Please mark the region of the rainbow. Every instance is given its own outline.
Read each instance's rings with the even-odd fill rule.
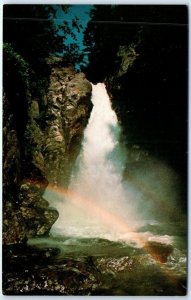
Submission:
[[[58,195],[61,199],[65,198],[65,201],[69,201],[77,207],[85,209],[89,215],[92,215],[92,217],[96,217],[101,222],[107,226],[111,230],[116,230],[121,233],[127,234],[127,238],[141,248],[147,248],[149,249],[153,247],[148,247],[148,235],[144,235],[143,233],[137,232],[135,228],[129,226],[121,217],[116,214],[105,209],[102,205],[97,203],[91,199],[85,198],[78,194],[73,190],[64,188],[56,185],[50,184],[47,186],[37,181],[28,180],[26,183],[39,188],[45,189]],[[152,236],[152,234],[149,235]]]
[[[151,244],[153,243],[148,241],[148,236],[146,236],[142,233],[136,232],[135,229],[127,225],[128,224],[117,215],[108,211],[102,206],[94,201],[83,197],[78,194],[73,190],[64,188],[56,185],[50,184],[48,186],[38,181],[28,180],[25,183],[39,189],[47,190],[54,193],[60,197],[65,199],[66,201],[70,201],[76,206],[85,208],[88,213],[92,214],[92,216],[96,216],[106,225],[111,229],[116,228],[121,232],[128,233],[128,239],[135,243],[139,247],[140,247],[144,250],[146,254],[150,254],[162,271],[168,278],[172,283],[178,285],[178,280],[175,275],[165,264],[167,262],[167,258],[170,253],[167,253],[166,257],[160,253],[156,251],[156,247]],[[164,244],[157,243],[159,245],[164,246]]]

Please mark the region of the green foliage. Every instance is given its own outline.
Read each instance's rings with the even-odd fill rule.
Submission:
[[[29,84],[29,68],[28,64],[21,56],[21,55],[16,52],[15,52],[10,43],[4,43],[3,46],[4,57],[5,55],[7,59],[7,61],[13,62],[11,63],[18,69],[18,73],[20,74],[23,81],[27,86],[28,88]]]
[[[43,136],[42,132],[39,127],[34,120],[27,124],[25,132],[25,137],[24,135],[25,141],[25,151],[26,151],[28,155],[35,151],[41,151],[41,145],[43,141]]]
[[[34,71],[39,73],[43,73],[43,68],[41,69],[45,63],[45,58],[51,54],[62,49],[62,38],[57,35],[58,31],[53,23],[50,19],[51,14],[49,10],[49,6],[43,5],[4,5],[4,42],[9,42],[16,51],[33,67]]]
[[[67,65],[72,65],[74,66],[76,64],[83,64],[84,53],[80,50],[79,45],[78,47],[75,43],[71,43],[71,44],[67,46],[64,52],[63,58],[62,60],[62,64],[66,66]]]
[[[58,26],[55,21],[57,17],[58,8],[66,14],[70,10],[70,5],[10,5],[4,5],[4,26],[3,39],[5,46],[5,51],[13,56],[13,52],[18,55],[17,60],[23,60],[22,62],[26,62],[30,71],[30,86],[35,96],[41,96],[45,91],[48,85],[48,81],[50,73],[51,65],[47,63],[48,59],[52,56],[63,56],[63,62],[65,65],[78,63],[82,57],[82,52],[81,54],[76,42],[75,44],[75,36],[73,32],[73,28],[80,30],[79,20],[75,17],[72,23],[72,28],[69,23],[69,22],[65,20],[62,25]],[[73,45],[68,46],[66,41],[69,35],[73,37],[74,42]],[[18,72],[25,74],[24,66],[21,62],[18,68],[23,69]],[[7,73],[11,72],[11,65],[9,71],[7,68]]]

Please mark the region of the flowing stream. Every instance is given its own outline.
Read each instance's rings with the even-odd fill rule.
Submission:
[[[157,268],[173,271],[178,277],[185,278],[186,274],[186,245],[184,216],[179,206],[178,180],[176,174],[164,164],[150,157],[140,158],[141,152],[135,147],[130,151],[126,149],[120,140],[121,134],[120,126],[103,83],[92,85],[92,97],[93,109],[87,126],[85,130],[81,150],[74,166],[69,187],[67,191],[61,188],[57,191],[48,187],[44,196],[59,212],[59,218],[52,228],[50,238],[46,239],[30,240],[30,245],[51,245],[62,249],[61,255],[67,256],[84,256],[101,257],[97,264],[106,269],[109,265],[108,259],[113,259],[113,265],[119,265],[123,271],[125,261],[120,261],[132,255],[139,257],[139,262],[142,266],[142,272],[139,265],[139,275],[131,273],[131,278],[135,276],[145,276],[146,267],[156,264]],[[150,279],[152,285],[159,281],[159,275],[155,275]],[[120,279],[126,281],[129,276],[128,266],[125,272],[126,279]],[[147,294],[144,289],[139,291],[137,286],[137,294]],[[124,177],[125,169],[129,167],[129,176]],[[152,292],[158,295],[164,292]],[[111,265],[108,272],[112,270]]]

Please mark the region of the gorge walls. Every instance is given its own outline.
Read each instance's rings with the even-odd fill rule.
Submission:
[[[115,110],[121,123],[126,141],[129,147],[140,147],[149,153],[165,161],[185,177],[187,162],[187,132],[188,78],[188,11],[186,5],[163,6],[159,5],[146,6],[142,5],[128,5],[105,6],[97,5],[92,15],[92,21],[86,31],[86,40],[90,50],[89,64],[86,70],[87,77],[93,82],[105,82]],[[94,36],[94,45],[90,36]]]
[[[43,197],[44,191],[49,182],[55,185],[60,184],[67,186],[70,174],[72,164],[78,153],[83,132],[88,120],[92,106],[90,101],[91,93],[91,85],[86,79],[84,73],[77,73],[71,68],[54,67],[51,72],[49,86],[47,92],[42,98],[32,96],[32,88],[27,87],[15,69],[15,73],[4,76],[4,94],[3,99],[4,103],[3,122],[3,194],[3,241],[5,245],[21,243],[27,240],[30,237],[47,235],[51,227],[58,217],[58,212],[49,206],[49,204]]]
[[[111,74],[105,78],[107,87],[113,99],[113,105],[121,120],[125,135],[128,137],[126,141],[130,147],[138,146],[142,148],[147,152],[165,161],[179,172],[185,174],[187,156],[187,146],[186,142],[187,136],[187,66],[187,54],[185,49],[172,38],[172,29],[169,34],[173,47],[162,50],[159,43],[156,50],[150,41],[145,39],[139,46],[119,47],[118,55],[121,59],[115,74]],[[174,55],[180,57],[180,61],[174,65]],[[154,35],[154,30],[150,30],[153,37]],[[181,38],[185,38],[184,33]],[[176,31],[176,34],[182,34]]]

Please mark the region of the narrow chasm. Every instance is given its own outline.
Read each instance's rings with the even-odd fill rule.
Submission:
[[[187,143],[188,73],[188,10],[186,5],[4,5],[3,64],[3,259],[3,295],[60,296],[184,296],[187,292],[187,201]]]

